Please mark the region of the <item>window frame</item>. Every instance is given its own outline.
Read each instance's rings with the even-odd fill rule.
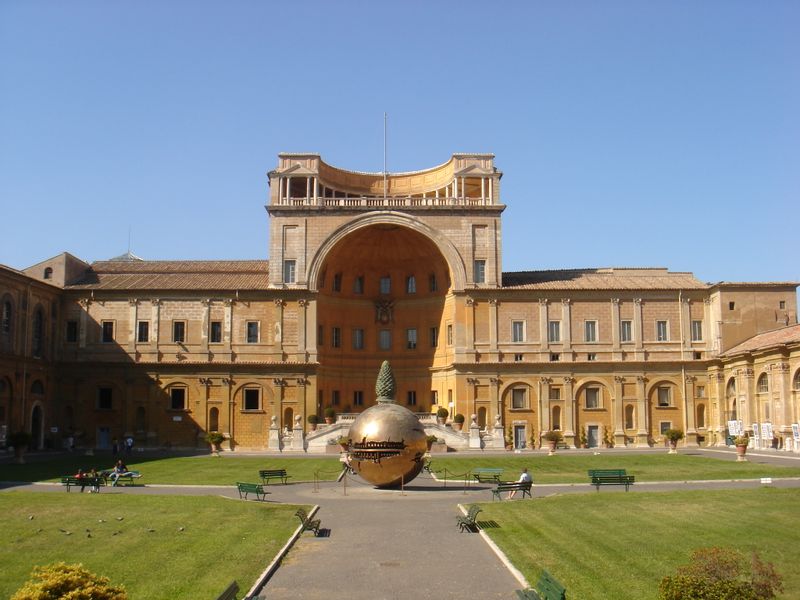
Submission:
[[[351,332],[352,342],[352,348],[355,350],[365,350],[365,330],[362,328],[353,328]]]
[[[598,321],[593,319],[584,321],[584,343],[598,343]]]
[[[143,344],[150,342],[149,333],[149,320],[137,320],[136,343]]]
[[[334,274],[332,282],[332,292],[340,293],[342,289],[342,274],[343,273],[339,272]]]
[[[629,343],[633,342],[633,321],[629,319],[620,319],[620,343]]]
[[[342,337],[341,328],[338,326],[331,326],[331,348],[341,348],[342,344]]]
[[[260,321],[254,320],[247,320],[245,326],[245,343],[250,344],[258,344],[260,341]]]
[[[78,343],[79,339],[79,334],[80,330],[79,325],[79,321],[72,319],[66,321],[65,330],[65,343],[70,344]]]
[[[602,403],[602,390],[600,386],[592,385],[586,387],[584,391],[584,408],[587,410],[597,410],[603,408]],[[590,391],[594,397],[594,406],[590,406]]]
[[[703,330],[703,320],[691,320],[691,342],[700,342],[704,341]]]
[[[655,324],[656,332],[656,342],[670,342],[669,329],[669,320],[656,320]]]
[[[436,273],[430,273],[429,275],[428,282],[429,292],[433,293],[438,291],[438,283]]]
[[[381,295],[387,295],[391,294],[391,275],[380,276],[379,283],[379,291]]]
[[[479,284],[486,284],[486,259],[474,259],[473,264],[473,281],[476,285]]]
[[[656,390],[656,404],[657,408],[669,408],[673,407],[672,398],[672,390],[671,386],[665,385],[659,385]],[[666,396],[666,401],[661,397],[663,392]]]
[[[380,329],[378,332],[378,349],[382,351],[391,351],[392,347],[392,329]]]
[[[561,343],[561,320],[548,320],[548,343]]]
[[[417,404],[417,397],[416,390],[408,390],[407,393],[406,405],[409,406],[416,406]]]
[[[414,275],[410,275],[406,277],[406,294],[416,294],[417,292],[416,279]]]
[[[416,328],[406,328],[406,350],[416,350],[418,343],[418,333]]]
[[[188,410],[188,391],[187,387],[180,385],[169,387],[170,391],[169,401],[170,399],[169,410],[174,411],[184,411]],[[182,398],[182,405],[176,408],[176,392],[181,392]]]
[[[353,406],[364,406],[364,394],[363,390],[353,390]]]
[[[433,326],[429,328],[429,342],[431,348],[438,348],[438,338],[439,330],[438,326]]]
[[[767,373],[763,373],[757,378],[756,389],[756,394],[765,394],[769,393],[769,379]]]
[[[357,275],[353,281],[353,295],[363,295],[364,293],[365,280],[364,275]]]
[[[511,320],[512,339],[512,343],[526,343],[526,320]]]
[[[110,411],[114,409],[114,390],[112,386],[98,386],[97,391],[95,409],[103,411]],[[104,398],[106,391],[108,397]],[[107,401],[107,406],[102,405]]]
[[[296,283],[296,259],[284,259],[283,264],[283,282],[287,284],[292,284]]]
[[[179,344],[185,344],[186,342],[188,325],[186,320],[172,320],[172,343]],[[180,336],[178,334],[180,329]]]
[[[511,389],[511,410],[524,410],[528,408],[528,392],[526,388],[519,386]],[[521,394],[521,399],[517,397]]]
[[[210,321],[209,328],[209,343],[214,344],[219,344],[223,343],[223,325],[221,320]],[[218,327],[218,331],[214,330]],[[218,336],[214,335],[218,333]]]
[[[254,387],[244,387],[242,393],[242,411],[247,412],[256,412],[262,410],[261,397],[262,399],[261,389],[253,386]],[[256,407],[248,406],[248,402],[252,402],[252,396],[255,395]]]
[[[104,344],[114,343],[115,339],[115,331],[116,329],[114,320],[101,320],[101,337],[100,341]]]

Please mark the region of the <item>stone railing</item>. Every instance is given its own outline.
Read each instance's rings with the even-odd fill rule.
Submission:
[[[428,197],[424,198],[418,197],[357,197],[339,198],[319,197],[315,199],[311,197],[283,198],[273,205],[279,206],[312,207],[316,206],[323,207],[354,208],[360,209],[375,210],[387,208],[452,207],[473,207],[492,206],[496,204],[492,199],[477,197],[456,198],[452,197]]]

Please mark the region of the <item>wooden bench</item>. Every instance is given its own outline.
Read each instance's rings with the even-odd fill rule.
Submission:
[[[67,492],[71,492],[70,488],[73,486],[80,486],[82,489],[86,487],[93,488],[98,488],[102,485],[105,485],[105,480],[101,477],[87,477],[65,476],[61,478],[61,484],[65,486]]]
[[[627,474],[625,469],[589,469],[588,472],[588,476],[591,478],[598,476],[623,476]]]
[[[591,484],[596,486],[598,493],[601,485],[624,485],[627,493],[630,485],[634,484],[636,478],[632,475],[596,475],[591,478]]]
[[[287,473],[285,469],[267,469],[258,471],[263,483],[268,484],[270,479],[280,479],[283,484],[287,484],[287,479],[290,477]]]
[[[308,514],[304,509],[300,508],[296,511],[295,515],[300,519],[302,527],[302,531],[313,531],[316,537],[317,535],[318,537],[321,523],[321,519],[311,519]]]
[[[217,598],[216,600],[236,600],[236,596],[239,591],[238,583],[234,580]]]
[[[466,530],[473,531],[477,531],[478,527],[476,516],[483,510],[476,504],[474,504],[469,507],[467,515],[459,515],[457,518],[457,523],[462,533]]]
[[[475,480],[481,483],[500,483],[500,477],[504,470],[500,468],[475,468],[471,473]]]
[[[499,483],[497,487],[492,491],[493,495],[493,498],[500,500],[500,494],[506,492],[517,491],[521,491],[523,500],[525,496],[532,497],[531,492],[532,482],[507,482]]]
[[[537,583],[535,589],[517,590],[516,593],[520,600],[566,600],[566,589],[554,578],[545,570],[543,570]]]
[[[249,493],[254,493],[258,500],[264,500],[267,493],[264,489],[262,484],[254,483],[237,482],[237,486],[240,499],[244,498],[246,500]]]

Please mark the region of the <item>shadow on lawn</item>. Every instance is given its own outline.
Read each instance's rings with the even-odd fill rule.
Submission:
[[[115,454],[107,450],[101,450],[89,455],[82,452],[67,453],[61,452],[29,453],[25,455],[25,465],[14,462],[13,456],[3,458],[0,462],[0,482],[12,482],[29,483],[39,481],[56,480],[65,475],[72,475],[80,469],[87,471],[94,467],[99,471],[112,468],[119,457],[129,466],[136,465],[135,469],[140,470],[141,465],[170,458],[200,456],[209,456],[210,452],[204,451],[142,450],[135,450],[129,454]]]

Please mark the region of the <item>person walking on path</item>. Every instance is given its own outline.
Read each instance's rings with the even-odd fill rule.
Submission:
[[[528,467],[522,469],[522,471],[517,483],[532,482],[532,478],[528,471]],[[516,493],[516,489],[509,492],[508,499],[513,499]]]

